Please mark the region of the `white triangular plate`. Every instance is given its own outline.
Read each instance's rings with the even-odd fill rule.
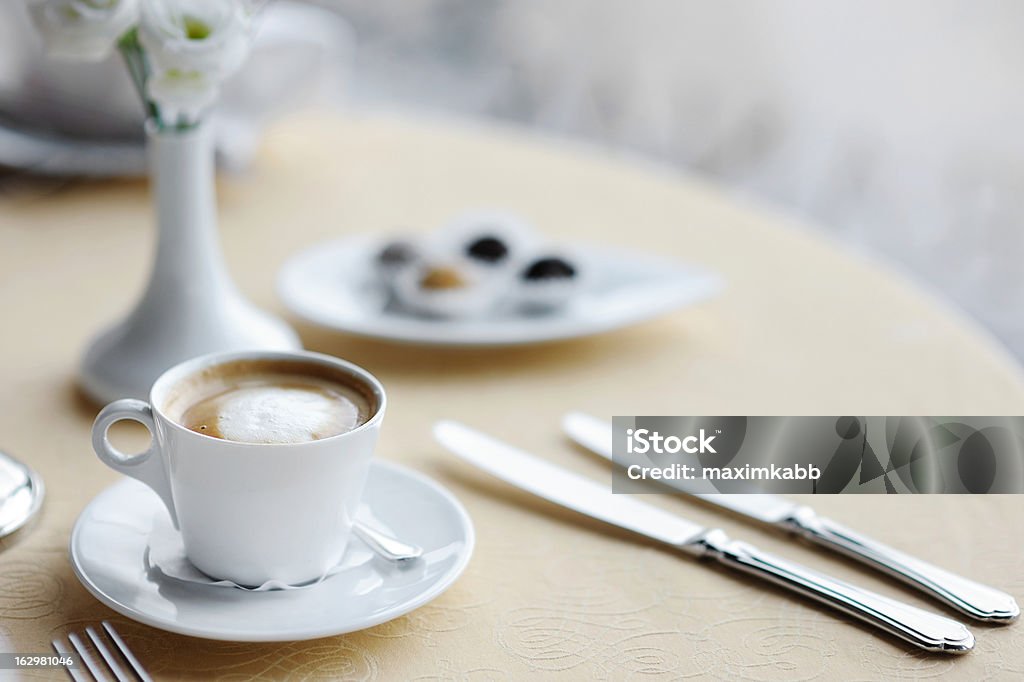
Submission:
[[[277,290],[285,305],[296,315],[316,325],[351,334],[397,342],[444,346],[497,346],[520,345],[583,337],[611,331],[668,313],[712,297],[722,289],[722,277],[708,269],[624,250],[578,244],[569,248],[586,265],[588,274],[584,288],[565,308],[543,315],[526,315],[508,312],[466,320],[443,320],[423,318],[385,308],[386,293],[375,281],[372,266],[382,242],[379,237],[360,235],[317,245],[292,257],[280,271]]]

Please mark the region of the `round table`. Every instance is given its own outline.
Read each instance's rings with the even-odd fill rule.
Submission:
[[[725,274],[727,291],[709,303],[597,338],[534,347],[458,350],[387,345],[299,326],[306,346],[360,363],[384,381],[391,401],[378,456],[410,465],[449,487],[465,504],[477,525],[477,552],[462,579],[435,602],[395,621],[352,635],[307,642],[241,645],[166,634],[122,618],[94,600],[72,576],[66,555],[69,531],[83,505],[118,478],[91,453],[89,431],[95,411],[72,387],[76,365],[88,336],[129,307],[144,283],[154,235],[144,181],[81,183],[41,194],[0,198],[0,447],[32,463],[45,477],[50,496],[37,523],[0,543],[0,651],[42,653],[53,636],[111,617],[154,676],[330,676],[357,679],[512,679],[712,676],[731,679],[888,678],[923,674],[961,679],[1024,674],[1024,627],[975,627],[977,651],[957,659],[924,655],[798,599],[714,567],[682,559],[643,541],[533,498],[456,461],[431,440],[430,427],[438,418],[456,418],[598,480],[611,480],[607,465],[568,444],[558,429],[562,413],[575,408],[606,417],[618,414],[1019,414],[1024,412],[1024,378],[1018,364],[981,329],[882,265],[849,255],[797,221],[674,171],[513,130],[475,124],[309,113],[273,128],[252,171],[219,181],[221,228],[228,265],[243,291],[259,304],[283,312],[273,293],[275,272],[290,253],[319,241],[354,232],[432,229],[467,207],[508,207],[558,239],[584,239],[701,262]],[[817,510],[906,551],[1024,598],[1024,496],[824,496],[813,499]],[[873,572],[685,500],[650,496],[650,501],[823,571],[923,607],[949,612]],[[122,435],[142,447],[141,433]]]

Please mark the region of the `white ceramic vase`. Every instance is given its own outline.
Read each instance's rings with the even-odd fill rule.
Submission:
[[[160,131],[150,124],[147,128],[150,174],[157,220],[158,235],[155,261],[146,291],[132,312],[121,322],[99,334],[88,346],[80,370],[80,385],[90,398],[102,403],[125,397],[144,398],[157,377],[170,367],[192,357],[216,351],[247,350],[288,350],[302,348],[297,335],[285,322],[254,307],[241,296],[226,272],[217,235],[213,137],[209,125],[201,124],[192,129]]]

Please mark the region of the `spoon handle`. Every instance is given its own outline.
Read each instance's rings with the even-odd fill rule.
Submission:
[[[370,549],[389,561],[400,562],[411,560],[420,557],[423,552],[421,547],[406,543],[388,534],[365,523],[357,520],[353,526],[353,531],[357,537],[370,547]]]

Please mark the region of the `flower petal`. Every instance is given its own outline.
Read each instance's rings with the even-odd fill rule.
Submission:
[[[204,111],[212,105],[219,91],[218,83],[207,75],[200,72],[184,72],[173,70],[151,76],[147,83],[147,93],[160,109],[162,119],[165,124],[176,125],[181,123],[190,124],[197,122]]]
[[[49,55],[58,58],[85,61],[99,61],[108,56],[121,36],[137,22],[139,15],[139,0],[35,0],[29,7],[32,19],[44,41]]]
[[[140,30],[140,39],[155,70],[159,72],[174,70],[185,72],[202,72],[220,81],[238,69],[248,54],[251,36],[249,16],[240,0],[150,0],[144,5]]]

